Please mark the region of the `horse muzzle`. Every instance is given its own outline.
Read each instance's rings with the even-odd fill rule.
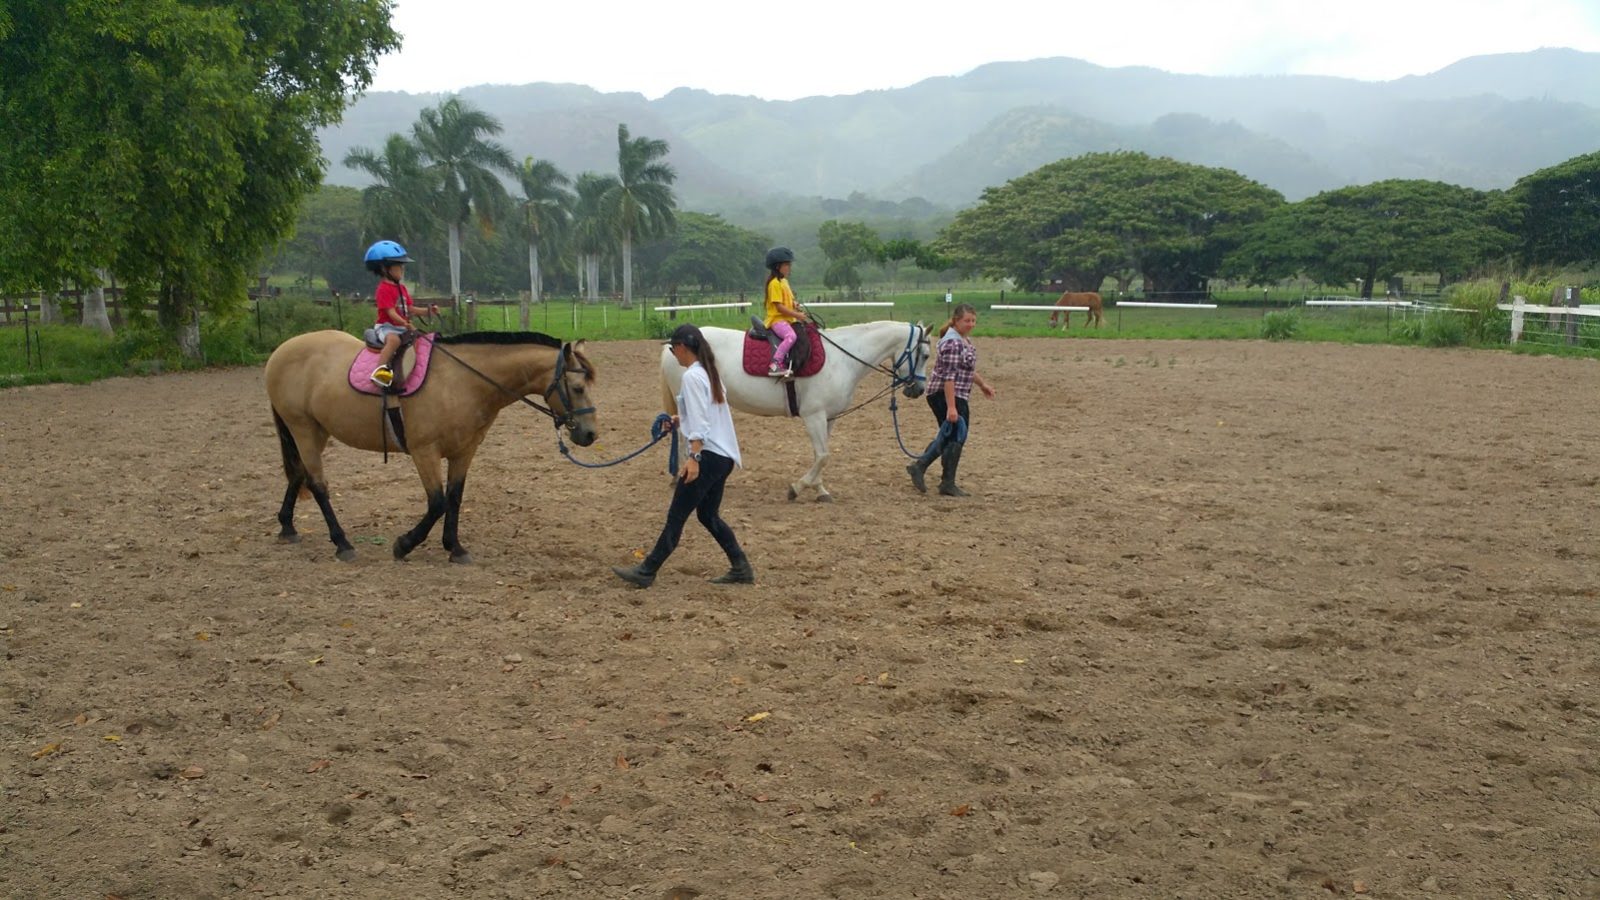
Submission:
[[[568,426],[569,435],[575,445],[585,447],[592,445],[597,437],[596,431],[591,427],[573,423]]]
[[[924,391],[924,386],[918,382],[910,382],[903,390],[904,396],[910,399],[916,399],[923,395]]]

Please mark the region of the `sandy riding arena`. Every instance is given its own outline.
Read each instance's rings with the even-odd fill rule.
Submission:
[[[837,503],[786,503],[785,486],[810,464],[810,448],[797,422],[738,417],[748,468],[731,478],[723,509],[751,553],[758,586],[708,586],[724,561],[696,523],[651,590],[629,589],[609,573],[652,542],[668,503],[664,449],[617,468],[587,471],[560,459],[547,419],[509,408],[476,458],[461,523],[474,566],[450,565],[436,533],[401,564],[389,545],[423,510],[410,461],[336,447],[328,455],[335,505],[361,556],[339,564],[313,503],[299,504],[300,545],[275,543],[283,478],[259,369],[0,391],[5,509],[0,554],[0,896],[25,898],[394,897],[764,898],[1245,897],[1600,897],[1600,363],[1495,353],[1294,344],[984,339],[981,361],[1000,398],[976,401],[960,501],[912,492],[883,402],[839,421],[826,474]],[[601,444],[573,452],[597,462],[641,445],[658,406],[655,343],[596,344]],[[925,405],[901,401],[908,444],[933,434]]]

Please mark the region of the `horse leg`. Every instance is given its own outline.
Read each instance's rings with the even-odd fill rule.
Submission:
[[[281,528],[278,538],[280,543],[296,543],[300,542],[300,536],[294,526],[293,519],[297,498],[304,485],[305,477],[303,472],[290,477],[289,481],[278,516]]]
[[[801,490],[808,487],[815,488],[818,494],[816,502],[832,502],[832,497],[823,486],[820,477],[820,473],[829,454],[828,441],[832,426],[825,411],[818,411],[808,415],[804,419],[805,426],[812,443],[814,454],[814,462],[810,470],[789,488],[788,496],[791,501],[797,499]]]
[[[440,476],[441,457],[432,446],[425,449],[413,448],[411,454],[414,465],[423,483],[428,503],[422,519],[409,531],[396,538],[393,549],[395,560],[402,560],[418,545],[424,541],[434,525],[446,510],[447,502]]]
[[[473,562],[470,554],[458,539],[458,524],[466,477],[478,445],[474,444],[448,461],[448,481],[445,493],[446,503],[444,515],[443,546],[449,552],[451,562],[465,564]]]
[[[322,466],[322,456],[327,440],[327,435],[319,431],[311,435],[299,434],[294,436],[300,455],[300,459],[304,472],[302,484],[309,489],[322,514],[329,529],[330,539],[337,549],[336,555],[339,560],[347,562],[355,559],[356,554],[334,512]],[[291,517],[291,521],[284,523],[285,529],[292,532],[292,514],[293,500],[298,488],[291,480],[290,491],[286,493],[285,504]],[[284,514],[280,510],[280,523]]]

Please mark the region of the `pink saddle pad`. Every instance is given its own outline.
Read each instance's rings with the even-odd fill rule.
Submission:
[[[377,367],[379,352],[364,347],[356,356],[349,370],[349,382],[351,387],[359,392],[376,396],[385,393],[382,388],[371,381],[371,376]],[[431,333],[419,337],[412,346],[414,361],[398,396],[410,396],[420,388],[427,374],[433,341],[437,334]]]

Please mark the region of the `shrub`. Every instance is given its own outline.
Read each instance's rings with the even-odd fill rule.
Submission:
[[[1297,314],[1285,311],[1268,312],[1263,318],[1261,333],[1263,338],[1270,340],[1283,340],[1292,339],[1299,330],[1299,318]]]
[[[1467,323],[1463,321],[1463,315],[1443,312],[1435,312],[1424,319],[1422,325],[1422,342],[1428,347],[1443,347],[1460,346],[1467,341]]]

